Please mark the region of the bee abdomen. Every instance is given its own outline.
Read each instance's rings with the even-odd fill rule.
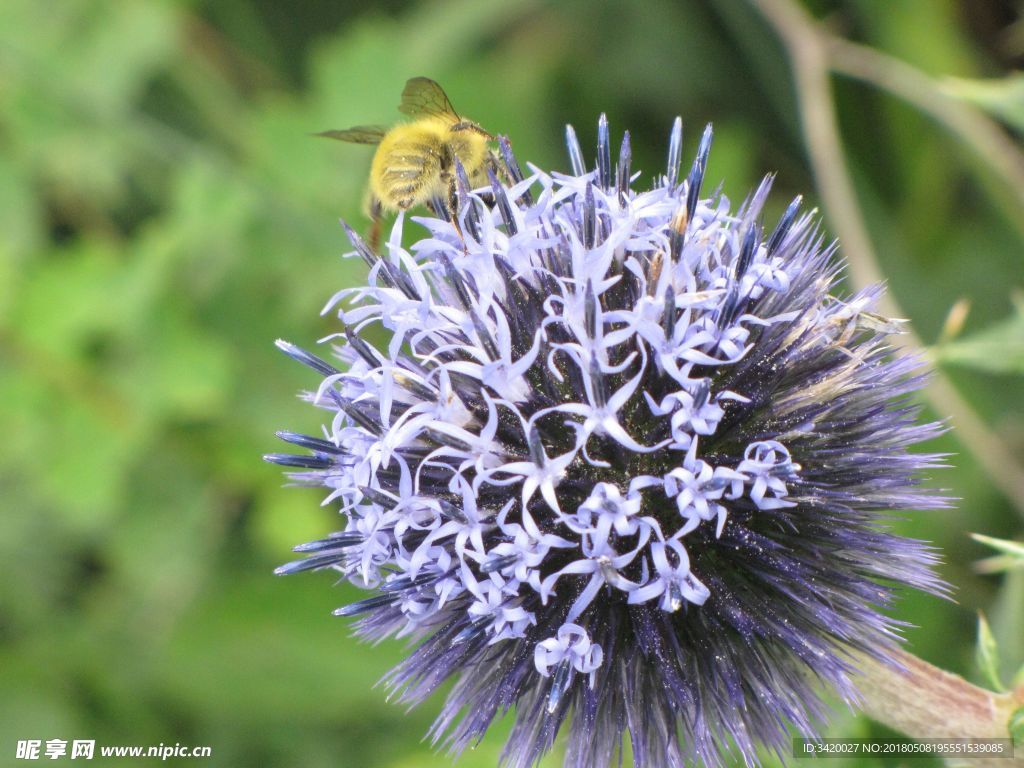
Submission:
[[[448,126],[440,120],[422,121],[399,126],[389,131],[379,146],[371,170],[371,192],[383,205],[384,209],[405,210],[428,201],[434,196],[442,193],[446,168],[451,162],[451,149],[446,142],[448,138]]]

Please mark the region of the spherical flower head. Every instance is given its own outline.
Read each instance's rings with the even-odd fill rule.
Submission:
[[[531,766],[549,749],[562,726],[568,730],[565,764],[582,768],[612,764],[627,732],[637,766],[719,765],[734,756],[754,765],[760,745],[784,754],[791,731],[811,738],[823,718],[822,687],[856,700],[855,651],[890,662],[900,624],[883,613],[900,585],[943,593],[930,546],[892,534],[884,523],[902,509],[943,507],[944,500],[918,487],[918,476],[940,457],[907,451],[942,428],[918,423],[908,396],[922,384],[914,359],[895,354],[886,338],[897,326],[870,312],[878,287],[843,298],[833,295],[840,264],[797,198],[770,232],[763,229],[760,216],[770,177],[734,212],[723,196],[700,197],[712,131],[706,129],[691,171],[679,179],[681,121],[672,130],[667,171],[647,192],[633,190],[628,133],[614,169],[602,116],[596,168],[587,172],[572,129],[567,132],[573,173],[564,175],[532,168],[525,178],[505,141],[488,189],[471,191],[459,171],[458,215],[413,219],[425,233],[406,249],[402,214],[379,255],[349,229],[355,252],[369,264],[368,284],[335,295],[342,330],[332,337],[340,368],[283,341],[280,348],[324,377],[307,398],[330,415],[323,437],[279,433],[308,455],[274,454],[267,459],[295,468],[294,480],[327,488],[346,520],[344,531],[296,548],[308,554],[279,573],[329,567],[372,595],[335,613],[359,618],[356,632],[365,638],[408,637],[416,646],[386,680],[402,700],[418,704],[450,677],[455,681],[431,735],[456,753],[480,738],[494,719],[514,708],[515,723],[503,757],[507,766]],[[378,349],[366,337],[382,329],[386,340]]]

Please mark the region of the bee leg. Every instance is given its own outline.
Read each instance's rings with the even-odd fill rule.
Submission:
[[[371,221],[370,228],[367,237],[367,242],[370,248],[375,254],[379,253],[382,223],[382,207],[380,201],[375,197],[371,197],[369,207],[369,214]]]
[[[464,244],[465,240],[459,221],[459,207],[458,186],[456,177],[454,173],[446,172],[442,174],[442,178],[445,182],[447,187],[447,199],[444,203],[449,213],[449,217],[460,239]]]
[[[515,182],[512,178],[501,158],[493,149],[489,149],[487,155],[487,165],[495,174],[498,179],[506,186],[513,186]]]
[[[458,193],[455,169],[455,158],[450,146],[444,144],[439,158],[440,171],[439,175],[443,186],[447,193],[447,199],[443,201],[448,211],[448,217],[458,227]]]
[[[465,240],[458,220],[459,206],[457,177],[454,171],[454,158],[449,147],[445,146],[440,158],[440,179],[447,192],[447,200],[440,200],[435,204],[445,209],[444,218],[452,223],[460,239]]]
[[[447,198],[446,203],[449,211],[452,217],[453,222],[458,226],[459,201],[457,180],[455,174],[446,174],[447,178],[445,180],[447,184]]]

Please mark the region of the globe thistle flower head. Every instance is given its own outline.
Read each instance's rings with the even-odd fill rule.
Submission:
[[[721,765],[731,755],[756,764],[759,745],[783,753],[791,730],[810,737],[824,715],[821,686],[856,699],[854,649],[887,662],[898,641],[899,623],[884,614],[898,585],[943,593],[928,545],[892,534],[884,523],[900,510],[942,507],[945,500],[918,488],[918,475],[940,457],[907,450],[941,430],[937,424],[918,425],[908,395],[922,384],[913,359],[895,355],[885,339],[896,327],[871,313],[878,287],[841,299],[833,294],[840,265],[798,197],[770,231],[760,221],[770,177],[735,212],[723,196],[700,197],[712,135],[709,125],[686,177],[680,176],[681,121],[673,126],[666,172],[646,191],[634,190],[628,133],[613,167],[607,122],[601,117],[596,167],[588,170],[571,127],[567,132],[571,174],[548,173],[532,166],[525,177],[505,141],[489,189],[471,190],[460,171],[457,215],[413,218],[425,234],[405,248],[402,213],[380,255],[348,229],[356,253],[369,265],[368,283],[334,296],[342,330],[329,339],[338,366],[283,341],[278,346],[323,377],[308,399],[330,415],[322,437],[279,433],[308,454],[271,454],[300,483],[325,487],[345,518],[344,531],[295,548],[306,555],[277,572],[330,568],[371,595],[335,612],[358,617],[356,632],[364,638],[407,637],[415,647],[385,679],[401,700],[419,704],[447,680],[455,680],[430,736],[457,752],[479,740],[493,721],[514,709],[514,726],[503,757],[509,766],[531,766],[567,728],[566,766],[605,766],[617,758],[627,732],[637,766]],[[365,338],[376,327],[388,340],[379,350]]]

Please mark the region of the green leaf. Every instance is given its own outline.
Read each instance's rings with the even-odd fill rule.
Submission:
[[[998,590],[986,607],[986,616],[990,618],[993,632],[1000,650],[1000,673],[1003,680],[1011,679],[1015,671],[1024,676],[1024,643],[1020,642],[1024,634],[1024,568],[1007,571],[1001,580]],[[1019,685],[1024,684],[1024,677],[1020,678],[1007,687],[1014,689]]]
[[[1001,692],[1005,690],[1000,678],[998,670],[999,664],[997,643],[983,614],[979,611],[978,618],[978,633],[976,649],[976,662],[986,681],[993,690]]]
[[[991,547],[1001,553],[1008,556],[1014,560],[1024,564],[1024,544],[1019,542],[995,538],[979,534],[970,534],[972,539],[986,545]]]
[[[1024,374],[1024,312],[1019,306],[1011,317],[963,339],[943,344],[932,348],[932,353],[937,363],[959,365],[993,373],[1008,374]]]
[[[971,103],[989,113],[1017,130],[1024,131],[1024,74],[1014,73],[1004,78],[998,79],[974,79],[946,78],[943,83],[943,89],[947,94]]]
[[[1016,741],[1024,741],[1024,705],[1015,710],[1011,715],[1008,725],[1008,729],[1011,737]]]

